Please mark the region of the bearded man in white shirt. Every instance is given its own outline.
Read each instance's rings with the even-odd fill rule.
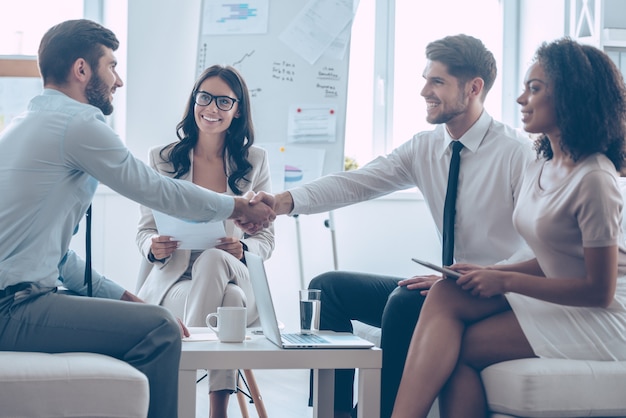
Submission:
[[[454,262],[490,265],[508,258],[525,248],[525,244],[513,227],[512,217],[525,167],[534,157],[530,141],[519,132],[493,119],[484,109],[484,100],[496,77],[496,60],[479,39],[457,34],[432,42],[426,48],[427,64],[423,74],[425,83],[421,93],[427,103],[427,122],[437,125],[434,130],[419,133],[386,156],[377,158],[360,169],[328,175],[302,186],[275,195],[259,194],[252,201],[273,203],[276,214],[310,214],[328,211],[416,186],[422,193],[441,236],[443,230],[443,217],[451,155],[451,144],[456,141],[462,142],[454,232]],[[353,272],[332,271],[313,278],[308,288],[322,289],[321,329],[352,332],[351,319],[382,328],[383,362],[381,392],[381,418],[386,418],[391,415],[409,344],[427,290],[440,276],[391,277]],[[350,418],[353,407],[353,370],[337,370],[335,384],[335,418]]]

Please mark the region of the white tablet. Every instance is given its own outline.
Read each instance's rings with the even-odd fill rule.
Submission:
[[[443,274],[447,277],[453,279],[457,279],[462,275],[459,272],[433,264],[429,262],[421,260],[414,258],[412,258],[412,262],[413,261],[424,266],[437,271]]]

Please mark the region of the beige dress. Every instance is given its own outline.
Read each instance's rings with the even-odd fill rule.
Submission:
[[[551,303],[514,293],[505,295],[535,353],[538,357],[598,360],[626,360],[626,255],[621,227],[623,202],[613,164],[602,154],[594,154],[581,161],[571,174],[553,189],[546,190],[539,187],[539,180],[545,161],[541,160],[530,166],[523,183],[518,204],[513,215],[516,227],[536,255],[539,264],[548,279],[560,278],[583,279],[586,275],[583,248],[619,245],[617,290],[613,301],[608,308],[573,307]]]

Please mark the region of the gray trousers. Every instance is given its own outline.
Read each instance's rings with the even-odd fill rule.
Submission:
[[[106,355],[125,361],[146,375],[149,381],[150,390],[149,417],[176,417],[178,406],[178,370],[181,348],[181,336],[178,322],[167,309],[155,305],[61,294],[34,286],[0,300],[0,351],[34,351],[51,353],[68,352],[88,352]]]

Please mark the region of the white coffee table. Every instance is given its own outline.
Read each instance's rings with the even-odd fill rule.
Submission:
[[[278,348],[263,336],[253,335],[242,343],[223,343],[215,341],[203,341],[183,342],[179,376],[179,418],[195,418],[196,406],[196,381],[198,369],[314,369],[313,418],[327,418],[333,416],[334,393],[334,369],[358,368],[358,418],[379,418],[380,402],[380,386],[382,359],[382,352],[379,348],[365,349],[299,349],[287,350]]]

